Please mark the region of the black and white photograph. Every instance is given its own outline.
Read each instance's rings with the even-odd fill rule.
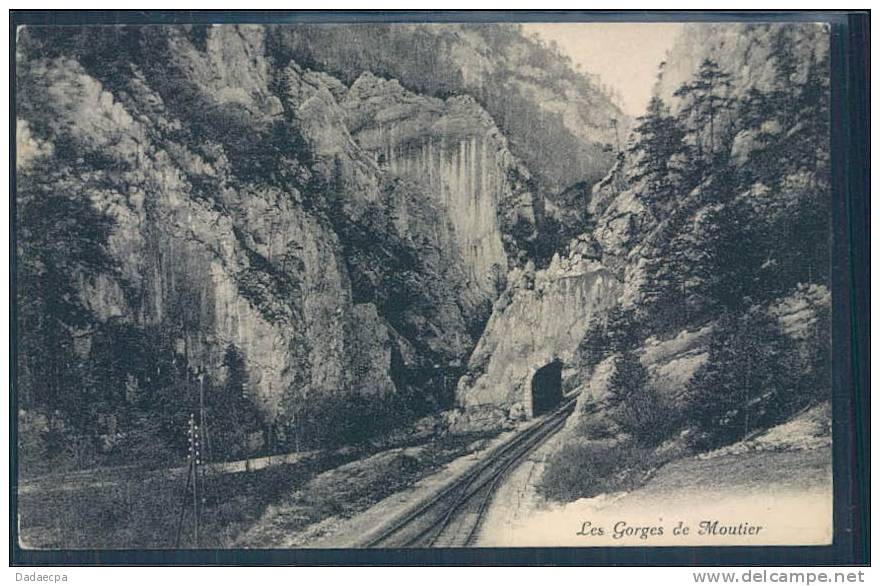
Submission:
[[[13,357],[15,539],[20,550],[217,550],[831,546],[835,533],[832,334],[833,265],[832,26],[819,20],[600,22],[517,19],[515,12],[495,21],[277,22],[23,24],[14,28]]]

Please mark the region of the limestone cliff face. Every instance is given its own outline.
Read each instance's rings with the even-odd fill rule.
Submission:
[[[467,323],[481,322],[504,281],[509,262],[508,255],[522,254],[509,234],[516,223],[534,226],[535,218],[531,195],[523,186],[529,172],[515,160],[490,116],[471,98],[464,96],[441,100],[405,91],[396,80],[385,80],[366,72],[348,88],[327,74],[302,69],[293,62],[284,74],[288,102],[313,151],[314,167],[328,185],[350,194],[339,202],[349,217],[360,218],[371,204],[389,208],[397,233],[417,246],[424,265],[432,267],[455,293],[431,309],[441,330],[445,330],[447,351],[442,353],[460,358],[473,342],[466,331]]]
[[[536,371],[555,360],[569,364],[593,317],[604,313],[616,300],[619,293],[619,282],[609,270],[575,252],[570,256],[560,259],[557,255],[548,268],[540,271],[518,270],[512,273],[510,286],[496,303],[488,325],[468,364],[468,372],[458,385],[458,403],[466,409],[489,403],[508,407],[521,403],[527,414],[531,414],[531,380]]]
[[[586,185],[586,191],[605,175],[614,162],[616,143],[625,139],[632,121],[613,102],[594,77],[577,70],[566,56],[524,31],[520,25],[499,23],[483,24],[424,24],[294,25],[273,29],[273,40],[298,61],[314,63],[352,84],[366,71],[399,81],[407,89],[434,97],[471,96],[486,110],[509,143],[509,150],[528,170],[540,216],[545,213],[559,223],[545,228],[549,235],[559,231],[560,224],[569,236],[580,232],[585,219],[583,201],[569,202],[565,193],[574,185]],[[476,150],[457,155],[451,142],[443,147],[453,156],[482,157]],[[390,108],[383,115],[394,119],[398,116]],[[404,99],[395,109],[407,110]],[[437,144],[430,152],[437,157]]]
[[[443,100],[419,96],[403,89],[397,81],[380,79],[366,72],[354,82],[343,102],[347,123],[358,145],[372,155],[379,166],[392,175],[413,182],[448,220],[438,235],[441,248],[460,258],[470,288],[489,299],[497,295],[495,279],[506,274],[508,263],[504,242],[504,230],[512,228],[518,220],[533,224],[535,219],[530,195],[514,177],[527,177],[527,171],[516,162],[508,150],[506,142],[487,113],[470,96],[458,96]]]
[[[30,63],[30,79],[45,98],[46,110],[39,113],[55,126],[45,138],[47,145],[62,137],[75,141],[84,152],[102,153],[113,162],[91,172],[105,187],[87,192],[94,206],[110,215],[116,225],[110,239],[110,251],[122,270],[119,276],[100,275],[82,279],[82,296],[101,321],[116,318],[165,331],[174,346],[194,368],[216,373],[227,345],[239,347],[246,358],[254,391],[269,411],[277,411],[281,394],[307,371],[309,387],[320,394],[343,388],[350,359],[344,331],[350,321],[360,328],[352,302],[346,269],[338,239],[325,222],[302,209],[301,194],[291,187],[237,181],[224,154],[210,160],[204,153],[217,145],[193,145],[173,140],[174,131],[187,123],[170,112],[162,95],[136,74],[122,95],[116,94],[74,60],[61,58]],[[260,29],[221,27],[208,34],[206,51],[198,51],[180,34],[167,37],[169,50],[193,82],[204,83],[213,97],[213,107],[242,107],[256,126],[282,120],[280,100],[269,91]],[[199,190],[208,182],[210,193]]]
[[[630,121],[601,89],[597,80],[575,69],[568,58],[529,35],[516,24],[432,24],[360,24],[356,26],[321,24],[280,27],[273,31],[278,44],[300,61],[315,63],[350,83],[366,71],[397,79],[409,89],[433,96],[471,94],[484,106],[511,142],[512,152],[525,163],[548,192],[558,192],[575,183],[586,180],[591,184],[603,176],[613,161],[613,149],[604,148],[615,144],[614,119],[619,126],[620,138],[625,138]]]
[[[108,250],[120,271],[74,274],[79,294],[100,325],[114,320],[159,332],[178,357],[196,371],[221,374],[225,349],[234,345],[244,357],[252,394],[272,417],[284,410],[284,401],[316,401],[346,393],[382,399],[411,384],[415,393],[434,383],[417,378],[422,369],[465,359],[506,275],[510,242],[504,228],[520,219],[534,222],[531,198],[522,185],[528,171],[517,164],[489,115],[468,96],[439,100],[403,91],[396,82],[365,75],[350,87],[328,75],[279,58],[268,44],[264,26],[223,26],[205,29],[129,27],[118,33],[84,42],[92,31],[23,31],[19,57],[19,175],[31,174],[52,190],[84,184],[83,197],[113,221]],[[43,175],[46,166],[63,170],[59,178]],[[88,355],[88,335],[77,346]]]

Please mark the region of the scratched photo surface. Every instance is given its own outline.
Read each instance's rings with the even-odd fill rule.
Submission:
[[[661,24],[485,24],[22,26],[16,32],[15,348],[19,543],[26,549],[350,548],[830,544],[832,535],[830,270],[829,33],[822,24]]]

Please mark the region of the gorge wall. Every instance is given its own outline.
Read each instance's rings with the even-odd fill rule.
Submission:
[[[543,266],[556,249],[583,230],[590,187],[604,176],[615,160],[617,144],[626,138],[633,121],[611,99],[594,76],[577,69],[567,55],[527,34],[517,24],[363,24],[351,25],[309,25],[275,28],[271,32],[279,50],[299,61],[333,73],[347,83],[354,83],[364,71],[399,80],[408,88],[433,97],[470,95],[483,106],[507,141],[510,151],[529,173],[520,179],[529,182],[540,231],[552,245],[538,253]]]
[[[451,246],[459,250],[470,290],[490,299],[497,295],[495,279],[503,279],[509,265],[503,237],[520,221],[534,226],[535,220],[532,197],[518,177],[528,177],[528,171],[514,159],[507,147],[507,142],[490,117],[474,99],[468,96],[457,96],[443,100],[416,95],[403,89],[396,80],[384,80],[366,72],[355,81],[344,103],[348,124],[357,143],[392,175],[417,185],[425,196],[433,199],[440,208],[446,210],[446,222],[441,249],[446,250]],[[508,237],[508,249],[515,254],[513,243]],[[406,216],[400,216],[402,226],[409,220]]]
[[[490,403],[506,409],[524,400],[532,373],[552,359],[562,359],[572,379],[568,384],[582,389],[580,412],[617,409],[623,395],[641,400],[680,425],[693,415],[695,396],[717,392],[727,396],[706,399],[705,414],[723,410],[711,424],[692,420],[694,426],[722,428],[749,411],[753,421],[786,416],[787,410],[773,402],[786,395],[789,406],[807,404],[829,387],[824,378],[829,358],[819,349],[827,347],[829,202],[827,155],[827,29],[818,25],[692,25],[687,24],[659,70],[654,97],[612,170],[593,187],[587,208],[596,225],[570,242],[547,270],[534,272],[534,287],[518,285],[512,273],[510,289],[500,298],[458,388],[457,400],[464,407]],[[749,360],[759,346],[779,360],[797,361],[813,351],[811,364],[798,363],[810,383],[795,377],[770,383],[750,379],[749,389],[719,373],[759,370]],[[647,395],[622,387],[644,376]],[[765,375],[788,366],[763,365]],[[761,398],[745,399],[760,386]],[[803,235],[810,234],[811,244],[803,245]]]
[[[509,287],[496,302],[485,331],[468,362],[468,373],[460,380],[458,388],[458,403],[467,410],[490,404],[507,408],[520,404],[528,416],[532,414],[532,378],[539,369],[555,361],[571,365],[576,351],[591,320],[607,311],[615,302],[619,294],[620,283],[609,270],[576,252],[563,258],[556,255],[548,268],[535,272],[533,266],[511,272]]]
[[[291,425],[299,434],[337,425],[359,426],[358,418],[376,416],[364,427],[449,406],[451,395],[440,373],[464,363],[477,341],[511,267],[528,265],[540,235],[544,201],[526,164],[482,104],[495,102],[466,95],[475,77],[467,72],[454,95],[421,94],[368,71],[340,79],[321,70],[316,59],[297,60],[277,28],[257,26],[180,27],[26,28],[19,31],[16,95],[19,251],[22,348],[20,366],[26,408],[75,409],[74,404],[90,404],[77,424],[95,429],[123,419],[133,426],[153,410],[172,413],[163,434],[174,436],[197,380],[216,390],[235,385],[234,395],[255,401],[279,438]],[[599,274],[573,286],[589,297],[610,284]],[[58,362],[80,365],[74,369],[40,361],[48,339],[57,340]],[[577,181],[602,173],[605,159],[599,156]],[[469,50],[489,37],[462,30]],[[589,150],[599,140],[581,130],[577,134]],[[541,55],[537,43],[511,40]],[[455,58],[462,68],[477,57]],[[521,154],[524,135],[513,132]],[[555,177],[560,186],[574,177]],[[225,407],[214,404],[217,419]]]

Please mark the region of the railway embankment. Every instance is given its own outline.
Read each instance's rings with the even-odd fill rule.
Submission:
[[[77,474],[65,473],[29,479],[18,486],[22,545],[32,548],[51,548],[70,543],[80,548],[168,548],[178,543],[184,547],[282,546],[302,534],[313,535],[317,527],[330,526],[365,510],[397,491],[403,491],[449,464],[494,442],[497,431],[450,434],[433,427],[404,434],[391,434],[381,443],[348,447],[328,451],[277,455],[243,461],[206,464],[200,471],[199,539],[194,538],[195,519],[181,498],[188,481],[185,468],[152,469],[135,466],[100,469]]]
[[[534,433],[549,418],[539,418],[520,422],[514,427],[496,435],[465,443],[464,437],[451,436],[437,442],[446,448],[435,454],[421,446],[400,451],[400,457],[411,459],[409,466],[388,466],[390,456],[382,454],[341,467],[321,475],[305,486],[269,506],[261,518],[237,540],[236,546],[245,547],[282,548],[299,547],[334,548],[366,547],[381,542],[392,527],[404,520],[412,520],[440,496],[451,493],[487,476],[494,478],[493,462],[520,442]],[[303,512],[315,509],[313,497],[327,503],[335,498],[346,506],[324,508],[328,513],[314,523],[302,524]],[[475,472],[484,469],[483,475],[477,479]],[[353,495],[360,490],[360,499]]]

